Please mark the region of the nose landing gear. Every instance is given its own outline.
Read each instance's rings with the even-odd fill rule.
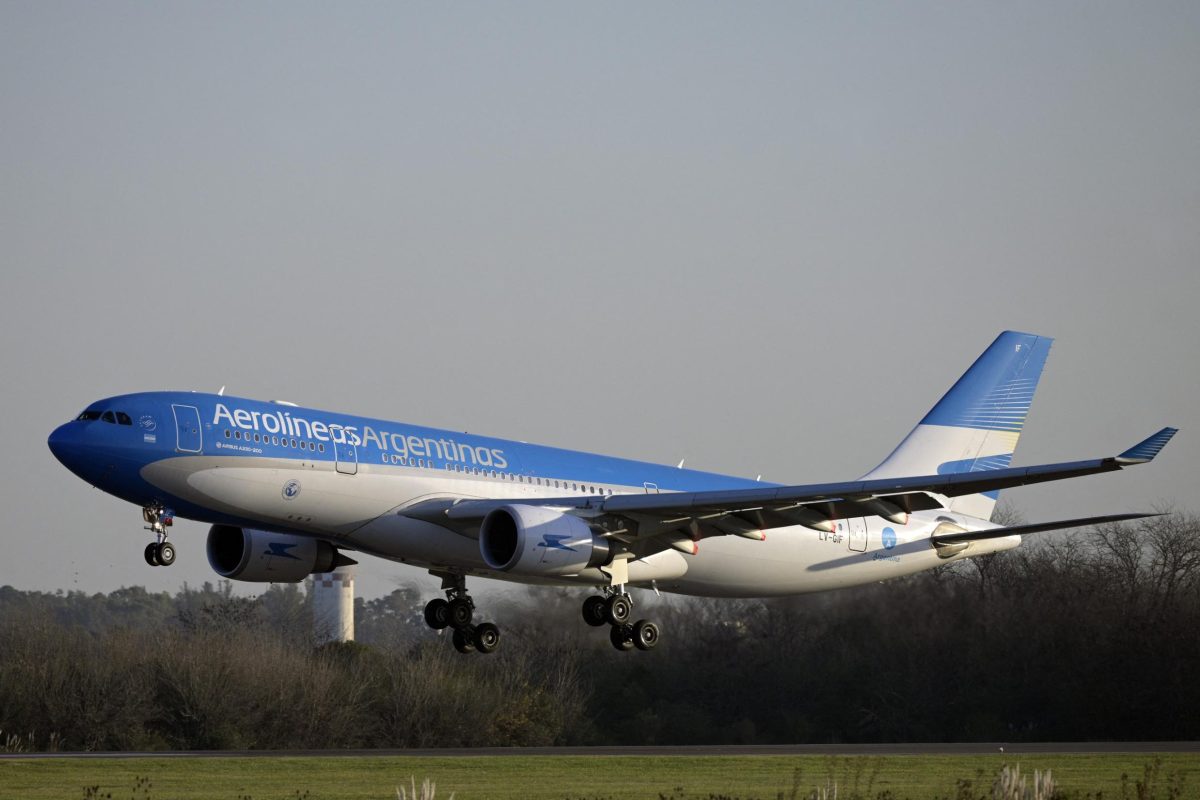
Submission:
[[[175,548],[167,540],[167,533],[166,528],[173,525],[173,512],[159,504],[153,504],[143,508],[144,529],[151,531],[155,534],[156,540],[148,544],[144,551],[144,557],[149,566],[168,566],[174,563],[176,556]]]
[[[636,648],[645,651],[653,649],[659,641],[660,633],[658,626],[654,622],[644,619],[631,624],[634,604],[622,585],[615,587],[605,587],[603,595],[594,595],[587,598],[583,604],[582,611],[584,620],[591,626],[600,627],[606,624],[610,625],[610,641],[617,650],[626,651]]]
[[[453,627],[452,643],[455,649],[462,653],[480,652],[486,654],[497,650],[500,638],[499,628],[494,623],[486,622],[476,625],[472,624],[475,606],[465,587],[465,577],[459,574],[432,573],[442,578],[447,599],[435,598],[426,605],[424,615],[427,625],[434,630],[442,630],[448,627]]]

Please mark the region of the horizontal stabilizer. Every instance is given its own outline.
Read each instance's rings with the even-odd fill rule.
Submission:
[[[1117,462],[1122,463],[1144,463],[1153,460],[1179,430],[1175,428],[1167,427],[1117,456]]]
[[[1118,522],[1157,516],[1162,516],[1156,513],[1129,513],[1122,514],[1013,526],[976,531],[946,534],[933,537],[933,544],[950,544],[1037,533],[1055,530]]]

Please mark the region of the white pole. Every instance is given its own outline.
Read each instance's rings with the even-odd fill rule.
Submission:
[[[342,566],[329,573],[321,573],[312,575],[312,603],[314,618],[314,639],[317,645],[333,642],[353,641],[354,637],[354,572],[352,566]]]

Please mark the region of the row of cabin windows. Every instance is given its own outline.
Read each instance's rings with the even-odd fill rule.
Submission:
[[[265,444],[302,449],[324,453],[326,445],[306,441],[255,433],[252,435],[248,432],[244,434],[239,430],[224,429],[224,435],[227,440],[231,438]]]
[[[565,481],[546,479],[538,477],[519,475],[447,463],[446,470],[478,475],[534,485],[549,487],[553,484],[553,488],[574,491],[582,491],[589,494],[612,495],[612,490],[597,486]],[[404,464],[404,459],[400,458],[400,463]]]
[[[86,410],[77,417],[77,421],[88,421],[101,420],[113,424],[132,426],[132,421],[129,415],[121,411],[115,411],[109,410],[102,412],[94,410]]]

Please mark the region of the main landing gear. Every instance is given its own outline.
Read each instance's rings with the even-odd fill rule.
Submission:
[[[499,644],[500,630],[494,623],[486,622],[476,625],[472,624],[475,606],[466,589],[464,575],[435,573],[443,579],[442,587],[447,594],[447,599],[435,598],[426,605],[424,615],[426,623],[435,630],[442,630],[448,627],[453,628],[452,641],[455,649],[462,653],[480,652],[486,654],[495,651]]]
[[[155,535],[155,541],[148,544],[144,551],[144,557],[149,566],[168,566],[174,563],[176,556],[176,551],[172,544],[167,541],[167,533],[166,528],[173,525],[173,513],[159,504],[154,504],[143,508],[143,518],[146,523],[144,529],[152,531]]]
[[[660,633],[658,626],[654,623],[644,619],[631,624],[633,606],[632,599],[625,592],[624,586],[605,587],[603,595],[594,595],[587,598],[583,604],[582,611],[584,620],[593,627],[610,626],[610,641],[617,650],[626,651],[636,648],[645,651],[653,649],[659,641]]]

